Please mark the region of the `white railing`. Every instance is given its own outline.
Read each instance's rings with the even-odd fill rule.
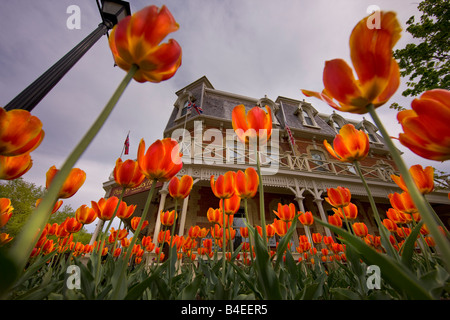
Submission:
[[[282,169],[331,175],[335,175],[353,177],[357,176],[356,170],[352,164],[343,162],[313,159],[306,154],[299,156],[295,156],[290,153],[285,153],[278,155],[268,154],[261,151],[261,166],[264,167],[270,166]],[[245,150],[238,150],[231,148],[221,146],[202,143],[184,144],[183,159],[185,163],[200,163],[210,165],[256,165],[256,153]],[[361,172],[366,179],[373,179],[385,181],[392,181],[391,174],[400,174],[392,169],[389,165],[382,165],[378,164],[373,166],[361,166]]]

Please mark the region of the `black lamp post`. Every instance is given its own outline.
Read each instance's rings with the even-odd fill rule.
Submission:
[[[101,0],[102,4],[97,3],[102,19],[102,21],[97,28],[70,51],[44,73],[25,89],[7,104],[4,108],[5,110],[18,109],[23,109],[31,111],[45,96],[63,77],[78,61],[94,44],[116,24],[125,17],[131,14],[130,6],[128,2],[119,0]]]

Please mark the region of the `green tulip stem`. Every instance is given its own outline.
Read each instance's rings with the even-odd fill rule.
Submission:
[[[25,266],[35,245],[51,214],[52,209],[58,198],[59,192],[71,171],[73,167],[93,140],[104,124],[131,80],[138,69],[137,65],[133,65],[127,73],[110,99],[105,106],[98,117],[72,152],[54,178],[46,194],[38,207],[34,211],[29,220],[15,240],[15,244],[10,248],[13,253],[11,256],[17,266],[18,270],[22,270]]]
[[[377,114],[373,105],[372,104],[368,106],[368,110],[371,116],[381,133],[390,152],[390,153],[398,167],[410,195],[424,222],[427,226],[436,243],[438,251],[441,253],[443,261],[448,271],[450,268],[450,243],[439,230],[438,225],[423,196],[418,189],[408,169],[399,152]]]

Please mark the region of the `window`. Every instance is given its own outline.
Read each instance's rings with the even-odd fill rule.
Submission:
[[[181,112],[181,116],[183,116],[187,114],[190,108],[191,103],[188,99],[184,104],[182,109]]]
[[[374,143],[378,142],[378,141],[373,133],[368,130],[365,131],[367,132],[369,139],[369,141]]]
[[[238,212],[234,214],[233,223],[233,227],[236,231],[236,233],[233,244],[234,250],[237,249],[242,242],[249,242],[249,238],[243,238],[241,235],[240,231],[240,227],[246,227],[245,220],[245,212],[243,207],[241,207]]]
[[[303,110],[302,113],[305,125],[306,124],[312,126],[314,126],[314,123],[309,114],[306,110]]]
[[[312,170],[323,171],[328,171],[328,165],[327,165],[325,157],[323,153],[319,151],[311,151],[311,156],[313,160],[313,163],[317,166]]]
[[[340,131],[341,127],[341,125],[335,120],[334,119],[333,123],[335,130],[337,133]]]

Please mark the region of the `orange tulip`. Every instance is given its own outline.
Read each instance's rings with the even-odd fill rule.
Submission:
[[[218,224],[223,227],[223,226],[227,227],[229,226],[233,226],[233,223],[234,215],[226,215],[225,218],[225,224],[224,226],[223,219],[224,221],[223,216],[224,215],[220,215]]]
[[[71,233],[75,233],[79,231],[80,231],[83,226],[83,224],[77,221],[77,219],[72,217],[67,219],[64,225],[65,229],[66,232]]]
[[[168,187],[169,193],[173,199],[183,199],[187,197],[190,193],[193,186],[193,179],[191,176],[187,175],[183,175],[179,180],[178,177],[174,176],[170,181]]]
[[[0,236],[0,246],[4,245],[11,241],[14,238],[9,235],[10,234],[5,233],[1,233]]]
[[[294,204],[292,203],[291,203],[288,205],[283,205],[280,203],[278,203],[278,207],[277,211],[273,210],[273,211],[277,217],[281,220],[285,222],[288,222],[293,220],[296,214],[296,209]]]
[[[319,233],[312,233],[312,239],[315,244],[318,244],[322,242],[323,236]]]
[[[181,155],[179,152],[179,145],[174,139],[168,138],[155,141],[147,150],[145,154],[145,141],[141,139],[138,150],[137,160],[141,171],[147,178],[151,180],[168,181],[180,171],[182,167]]]
[[[220,219],[220,218],[222,215],[222,213],[220,209],[217,209],[209,208],[207,212],[207,217],[209,222],[214,223],[219,223]]]
[[[414,214],[418,212],[418,211],[409,193],[407,192],[402,192],[401,194],[397,193],[389,194],[388,196],[391,204],[393,208],[399,211],[404,214]]]
[[[37,148],[43,140],[45,134],[42,128],[42,122],[36,117],[31,115],[29,111],[19,109],[15,109],[8,111],[0,107],[0,155],[9,157],[21,155],[29,153]]]
[[[248,227],[240,227],[240,233],[241,237],[245,239],[249,238],[249,234]]]
[[[231,171],[227,171],[224,175],[220,175],[215,182],[213,174],[210,178],[211,189],[216,197],[222,199],[226,199],[230,198],[234,195],[235,191],[235,187],[236,173]]]
[[[56,201],[51,213],[53,214],[58,211],[61,206],[62,206],[63,202],[62,200],[58,200]],[[36,200],[35,206],[38,207],[42,200],[42,198],[40,198]]]
[[[428,236],[424,238],[425,240],[425,241],[429,247],[435,247],[436,244],[434,239],[432,237]]]
[[[0,180],[13,180],[19,178],[31,169],[33,163],[29,153],[21,155],[15,156],[4,156],[0,155]]]
[[[342,221],[339,215],[337,214],[332,215],[328,216],[328,222],[332,225],[339,227],[342,227]]]
[[[203,247],[205,247],[209,252],[212,248],[212,239],[206,239],[204,240],[203,241]]]
[[[134,14],[123,19],[112,29],[109,38],[109,44],[116,63],[119,67],[127,71],[131,68],[132,64],[140,67],[134,76],[135,81],[142,82],[147,81],[157,83],[170,78],[174,75],[181,64],[181,59],[182,51],[180,46],[175,40],[171,39],[166,43],[160,44],[161,41],[170,33],[178,30],[179,26],[168,9],[164,5],[160,9],[155,6],[147,6]]]
[[[121,248],[117,248],[114,250],[113,257],[119,257],[121,253],[122,249]]]
[[[393,220],[389,219],[384,219],[382,222],[385,227],[391,232],[395,232],[397,230],[397,226],[395,222]]]
[[[249,167],[243,172],[239,169],[236,174],[236,183],[235,190],[236,188],[236,193],[240,198],[245,199],[253,198],[256,194],[259,184],[259,179],[258,175],[256,171],[253,167]]]
[[[50,253],[55,249],[53,240],[47,240],[43,246],[42,249],[43,254],[46,255]]]
[[[266,236],[267,238],[271,238],[275,235],[276,231],[274,226],[273,224],[269,224],[267,225],[266,226]]]
[[[428,194],[434,190],[434,168],[428,165],[424,170],[421,165],[417,164],[419,165],[414,165],[410,167],[409,171],[415,183],[419,190],[423,194]],[[408,190],[402,176],[391,175],[392,180],[399,186],[402,190],[407,192]]]
[[[274,221],[272,224],[273,227],[275,231],[278,235],[282,237],[283,236],[286,234],[291,224],[291,222],[285,222],[281,220],[274,219]]]
[[[307,211],[303,213],[298,217],[299,220],[303,225],[310,226],[314,223],[314,218],[311,212],[312,211]]]
[[[127,206],[127,205],[123,200],[120,204],[116,214],[116,217],[121,218],[119,219],[125,220],[131,217],[133,214],[137,206],[138,205],[131,205]]]
[[[339,111],[363,114],[368,112],[367,107],[371,104],[376,108],[386,103],[399,87],[400,79],[399,67],[392,55],[392,49],[400,37],[401,28],[394,12],[380,12],[380,28],[367,28],[368,17],[364,18],[355,26],[350,37],[350,52],[352,63],[358,77],[356,81],[351,68],[343,59],[336,59],[326,62],[323,74],[324,89],[322,93],[306,90],[301,91],[307,96],[313,96],[322,100]]]
[[[331,205],[338,208],[341,207],[345,207],[349,205],[351,197],[351,193],[350,193],[349,189],[342,187],[338,186],[337,188],[327,188],[327,195],[329,196],[324,199]]]
[[[11,200],[7,198],[0,198],[0,228],[1,228],[6,225],[12,215],[14,209],[12,205],[11,204]]]
[[[401,111],[397,114],[397,118],[403,129],[404,133],[399,133],[399,139],[400,143],[421,157],[432,160],[443,161],[450,159],[450,130],[449,126],[450,116],[450,91],[442,89],[433,89],[422,94],[420,98],[414,99],[411,105],[412,110],[407,110]]]
[[[60,191],[59,190],[58,198],[63,199],[72,197],[81,187],[84,183],[86,178],[86,173],[82,170],[78,168],[73,168],[68,176],[65,181]],[[55,176],[59,171],[54,165],[46,172],[46,189],[50,189],[49,188]]]
[[[160,216],[160,220],[162,225],[167,226],[172,226],[174,222],[177,217],[175,210],[171,210],[173,211],[161,211]]]
[[[113,172],[114,179],[116,183],[124,188],[134,188],[140,185],[144,181],[145,177],[141,172],[138,165],[137,161],[129,159],[123,162],[121,158],[117,158],[115,166]]]
[[[351,124],[346,124],[340,129],[339,134],[336,135],[333,141],[333,147],[325,140],[322,142],[327,150],[333,157],[342,162],[348,162],[352,163],[355,161],[360,161],[364,160],[367,156],[369,151],[369,139],[367,134],[362,130],[358,130]]]
[[[230,215],[237,213],[240,208],[240,204],[241,198],[236,194],[234,194],[231,198],[225,199],[221,199],[220,202],[220,207],[224,210],[225,214]]]
[[[97,217],[97,214],[94,209],[91,208],[86,205],[82,205],[76,210],[75,215],[77,221],[83,224],[89,224],[93,222]]]
[[[118,197],[113,196],[109,198],[108,199],[102,198],[97,202],[91,201],[92,208],[95,212],[96,213],[98,218],[104,221],[107,221],[112,219],[118,205],[119,201]]]
[[[339,209],[333,208],[331,209],[336,213],[343,219],[344,219],[344,215],[349,220],[353,220],[357,218],[358,210],[356,205],[350,202],[348,206],[342,207],[337,208]]]
[[[131,226],[133,230],[136,230],[140,222],[141,218],[142,217],[135,217],[131,219]],[[149,224],[148,220],[145,220],[143,223],[142,228],[141,226],[141,231]]]
[[[188,232],[189,237],[193,239],[198,237],[198,235],[200,231],[200,227],[198,226],[191,226]]]
[[[264,143],[270,138],[272,131],[272,116],[270,108],[266,106],[267,113],[261,108],[257,106],[252,108],[246,115],[245,106],[241,104],[235,107],[232,112],[232,125],[235,132],[238,137],[242,142],[251,141],[257,137],[259,138],[260,143]]]
[[[368,229],[365,223],[361,222],[355,222],[357,223],[353,223],[352,227],[356,235],[360,237],[364,237],[367,236],[368,232]]]
[[[165,230],[167,231],[160,231],[158,235],[158,240],[157,238],[158,243],[162,243],[165,242],[169,243],[171,237],[170,232],[170,230]]]

